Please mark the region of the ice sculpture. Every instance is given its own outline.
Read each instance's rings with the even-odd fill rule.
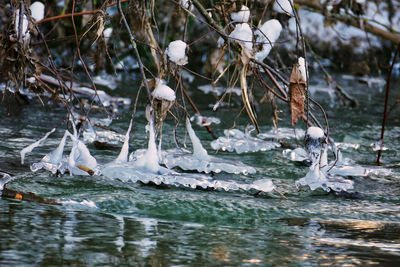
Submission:
[[[68,130],[66,130],[64,135],[60,142],[59,146],[54,150],[43,157],[40,162],[36,163],[33,163],[30,168],[32,172],[35,172],[43,168],[53,173],[54,174],[62,167],[63,163],[63,153],[66,141],[66,138],[71,135]]]
[[[333,164],[328,164],[327,152],[328,148],[323,130],[318,127],[309,127],[306,133],[305,144],[308,156],[311,162],[310,168],[306,176],[296,181],[296,187],[305,186],[309,186],[311,190],[314,190],[320,188],[328,192],[332,190],[335,191],[346,191],[353,188],[353,181],[339,177],[338,174],[333,171]]]
[[[241,131],[236,129],[224,130],[225,137],[219,137],[218,139],[211,142],[211,147],[216,150],[228,151],[231,152],[236,151],[237,154],[244,153],[271,150],[275,148],[280,147],[280,143],[273,141],[265,141],[261,139],[250,136],[251,131],[250,128],[246,128],[246,132],[244,133]]]
[[[208,155],[207,151],[203,147],[199,139],[196,135],[194,131],[188,118],[187,118],[186,122],[186,126],[189,134],[190,139],[193,145],[193,153],[190,153],[189,151],[181,149],[173,149],[165,151],[162,155],[162,163],[166,165],[169,168],[179,167],[183,170],[195,170],[199,172],[203,172],[208,173],[213,172],[218,173],[222,171],[224,172],[237,174],[241,173],[246,174],[251,174],[256,172],[255,168],[246,165],[242,163],[237,161],[233,162]]]
[[[48,138],[48,136],[56,130],[56,128],[53,128],[52,130],[45,134],[45,136],[39,140],[28,146],[21,150],[20,154],[21,156],[21,164],[24,164],[25,155],[28,153],[30,153],[33,149],[37,147],[44,141]]]
[[[269,192],[275,189],[275,187],[270,179],[261,179],[251,184],[239,183],[235,181],[227,181],[215,180],[208,176],[201,174],[179,173],[158,165],[158,155],[155,140],[154,127],[151,119],[149,122],[149,141],[147,150],[139,150],[134,153],[129,162],[119,161],[115,161],[108,164],[102,169],[102,174],[106,177],[113,179],[118,179],[124,182],[140,182],[146,184],[152,183],[158,185],[165,185],[179,187],[210,189],[218,190],[233,191],[241,190],[246,191],[255,190],[253,191]],[[210,158],[195,135],[193,129],[191,133],[194,144],[195,153],[184,152],[186,157],[197,158]],[[122,148],[121,153],[127,154],[127,148]],[[187,122],[190,125],[189,119]],[[162,155],[166,155],[164,152]]]

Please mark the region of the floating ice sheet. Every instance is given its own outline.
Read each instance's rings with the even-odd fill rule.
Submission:
[[[229,130],[224,130],[225,137],[219,137],[218,139],[211,142],[211,147],[216,150],[228,151],[231,152],[236,151],[237,154],[244,153],[271,150],[275,148],[280,147],[280,143],[273,141],[265,141],[261,139],[250,136],[250,133],[243,133],[242,131],[235,129]]]
[[[95,130],[91,127],[90,127],[84,131],[82,135],[83,135],[83,141],[88,143],[92,143],[96,141],[98,142],[110,144],[118,144],[124,141],[124,135],[112,131],[102,130]]]
[[[232,88],[228,88],[224,87],[214,86],[210,84],[205,84],[207,85],[202,85],[197,88],[205,93],[205,94],[214,93],[218,96],[220,96],[226,92],[231,92],[239,96],[241,96],[242,92],[240,88],[236,87]]]
[[[229,181],[215,180],[208,176],[200,174],[180,173],[174,172],[162,167],[160,167],[159,173],[153,173],[141,168],[134,166],[130,163],[122,163],[118,164],[109,165],[102,170],[104,176],[113,179],[118,179],[124,182],[141,182],[145,184],[153,183],[157,185],[166,185],[178,187],[183,187],[195,189],[197,188],[202,189],[209,189],[231,191],[251,191],[253,190],[265,192],[270,192],[275,189],[275,187],[270,179],[264,179],[256,181],[251,184],[239,183],[235,181]]]
[[[277,129],[272,129],[269,131],[265,133],[261,133],[257,135],[258,138],[265,139],[276,139],[274,140],[283,139],[292,139],[290,138],[300,139],[304,137],[305,131],[301,129],[296,129],[295,132],[293,128],[279,128]]]

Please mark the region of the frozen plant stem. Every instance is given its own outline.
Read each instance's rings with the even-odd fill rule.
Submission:
[[[380,161],[383,145],[384,134],[386,121],[387,117],[387,110],[390,87],[390,84],[391,76],[394,66],[395,62],[400,50],[400,43],[399,43],[396,50],[392,63],[391,67],[389,71],[386,83],[386,93],[385,98],[384,111],[382,125],[380,141],[380,148],[378,154],[377,162],[378,164],[382,163]]]
[[[123,21],[126,29],[129,35],[130,41],[133,48],[136,59],[138,62],[143,81],[144,85],[145,85],[148,97],[148,99],[151,105],[152,105],[152,99],[150,89],[147,82],[146,76],[144,70],[143,64],[140,57],[137,47],[137,46],[131,31],[123,12],[121,6],[121,0],[118,0],[118,10]]]

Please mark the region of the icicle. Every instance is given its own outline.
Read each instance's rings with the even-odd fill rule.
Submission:
[[[53,128],[52,130],[45,134],[45,136],[39,140],[21,150],[20,154],[21,156],[21,164],[24,164],[25,155],[28,153],[29,153],[35,148],[41,144],[42,142],[48,138],[48,136],[56,130],[56,128]]]
[[[160,167],[159,165],[159,161],[157,149],[155,139],[155,135],[154,124],[153,120],[152,115],[150,115],[148,128],[149,131],[149,135],[148,148],[143,156],[135,161],[134,164],[135,166],[144,168],[149,171],[154,173],[158,172]]]
[[[130,134],[133,122],[133,119],[131,119],[130,122],[128,129],[125,135],[125,139],[122,147],[120,152],[118,156],[114,162],[117,163],[127,162],[128,160],[129,148],[129,144]]]
[[[190,138],[193,145],[193,156],[201,160],[204,160],[208,158],[208,154],[206,150],[203,147],[201,143],[199,138],[196,135],[191,125],[189,118],[186,118],[186,125],[188,132]]]

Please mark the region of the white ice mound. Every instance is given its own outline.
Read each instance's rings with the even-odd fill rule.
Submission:
[[[273,141],[265,141],[261,139],[250,136],[250,132],[243,133],[242,131],[235,129],[229,130],[224,130],[225,137],[219,137],[218,139],[211,142],[211,147],[216,150],[228,151],[231,152],[236,151],[237,154],[244,153],[271,150],[275,148],[280,147],[280,143]]]
[[[291,4],[292,3],[293,5],[293,1],[291,0],[276,0],[273,6],[273,10],[279,13],[284,13],[290,15],[294,14],[293,13],[293,10]]]
[[[256,181],[251,184],[239,183],[235,181],[231,181],[215,180],[208,176],[201,174],[179,173],[171,171],[160,166],[160,173],[152,173],[140,168],[138,168],[129,163],[121,163],[107,166],[103,171],[103,176],[114,179],[118,179],[124,182],[141,182],[145,184],[168,185],[178,187],[183,187],[195,189],[209,189],[229,191],[255,191],[270,192],[275,189],[275,187],[270,179],[264,179]]]
[[[233,22],[236,22],[247,23],[249,19],[250,15],[250,11],[248,7],[244,5],[242,5],[241,10],[238,12],[232,12],[230,15]]]
[[[277,140],[282,139],[293,139],[291,138],[299,139],[303,138],[305,134],[305,131],[301,129],[297,129],[295,130],[292,128],[280,128],[276,129],[271,129],[270,131],[263,133],[258,134],[257,137],[263,139],[273,139]]]
[[[266,21],[256,32],[255,30],[256,44],[262,44],[262,46],[261,50],[255,53],[255,58],[260,61],[263,61],[269,54],[272,48],[279,37],[282,30],[282,26],[279,21],[275,19],[273,19]]]
[[[71,175],[89,175],[89,171],[93,171],[93,175],[97,169],[97,162],[95,158],[91,155],[88,149],[83,142],[76,138],[77,139],[73,138],[73,146],[70,153],[68,161],[68,169]]]
[[[45,7],[43,3],[38,1],[37,1],[30,5],[31,14],[32,18],[36,21],[39,21],[43,19],[44,17],[45,11]]]
[[[252,51],[253,47],[253,33],[248,23],[241,23],[236,25],[234,30],[230,33],[229,37],[238,42],[244,44],[245,48],[250,52]]]
[[[212,172],[216,173],[223,172],[238,174],[251,174],[256,172],[256,169],[250,166],[248,166],[238,161],[233,162],[208,155],[207,151],[203,147],[199,139],[192,128],[190,123],[187,118],[186,125],[193,147],[193,153],[190,153],[189,151],[181,149],[174,149],[168,150],[162,153],[162,163],[166,165],[169,168],[179,167],[183,170],[195,170],[199,172],[203,172],[208,173]]]
[[[188,63],[186,53],[187,44],[181,40],[177,40],[170,43],[165,51],[167,55],[169,60],[177,64],[178,65],[184,65]]]
[[[166,85],[165,81],[161,79],[157,79],[156,84],[156,86],[153,92],[152,91],[152,96],[155,98],[161,99],[169,101],[173,101],[176,99],[176,95],[174,90],[167,85]]]

